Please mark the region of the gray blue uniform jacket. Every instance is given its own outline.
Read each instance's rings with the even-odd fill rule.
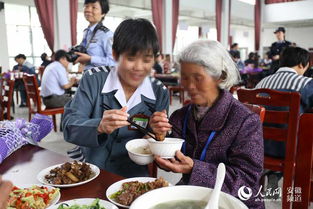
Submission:
[[[130,139],[141,138],[145,135],[137,130],[128,130],[128,127],[123,127],[114,131],[110,134],[98,134],[97,129],[102,117],[104,109],[100,105],[104,103],[115,109],[123,108],[114,96],[116,89],[108,93],[101,93],[110,71],[103,67],[98,68],[93,68],[87,71],[80,82],[78,89],[72,101],[68,103],[65,107],[63,122],[64,132],[64,137],[66,141],[79,145],[82,150],[87,162],[94,164],[103,169],[125,177],[148,176],[148,171],[147,166],[140,166],[131,161],[126,150],[125,145]],[[154,78],[150,78],[151,83],[155,96],[156,100],[149,99],[141,95],[141,102],[127,111],[131,116],[135,114],[143,114],[149,117],[155,111],[160,111],[164,109],[168,110],[169,104],[169,98],[168,91],[162,83]]]
[[[101,24],[100,27],[96,28],[97,25],[94,25],[84,30],[84,38],[81,44],[82,45],[86,47],[87,47],[87,52],[91,57],[91,58],[90,62],[86,65],[85,70],[91,69],[92,67],[107,66],[115,66],[115,62],[112,55],[112,54],[113,32]],[[96,31],[96,32],[93,38],[92,36],[95,29]],[[87,42],[89,42],[88,48],[87,46]]]

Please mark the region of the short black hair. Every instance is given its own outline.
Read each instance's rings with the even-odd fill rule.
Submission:
[[[24,58],[22,59],[26,60],[26,56],[23,54],[20,54],[16,55],[14,59],[17,60],[15,59]]]
[[[231,45],[231,49],[233,49],[233,48],[238,46],[238,43],[234,43]]]
[[[113,40],[113,45],[112,47],[116,54],[118,56],[125,52],[130,52],[131,55],[135,55],[138,52],[143,52],[151,49],[155,58],[159,50],[159,45],[156,31],[154,27],[151,22],[145,19],[141,18],[135,19],[127,19],[122,22],[117,28],[114,33]]]
[[[85,0],[84,2],[84,6],[85,5],[89,3],[94,3],[98,1],[100,4],[102,12],[102,14],[107,14],[109,11],[109,4],[108,0]]]
[[[310,55],[308,51],[302,48],[298,47],[286,47],[282,52],[280,58],[280,64],[279,62],[280,67],[292,67],[296,66],[300,64],[304,67],[309,63]]]
[[[44,61],[46,60],[47,56],[47,54],[46,53],[42,53],[41,56],[41,60]]]
[[[64,57],[68,60],[67,52],[64,50],[59,50],[57,51],[56,52],[54,56],[55,60],[55,61],[59,61],[60,59]]]

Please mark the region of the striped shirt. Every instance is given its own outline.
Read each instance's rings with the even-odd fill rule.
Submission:
[[[294,69],[287,67],[282,67],[274,74],[267,77],[263,79],[257,84],[256,89],[263,88],[278,90],[282,90],[299,91],[306,86],[309,82],[313,80],[312,78],[302,76],[302,75],[297,74],[297,73]]]

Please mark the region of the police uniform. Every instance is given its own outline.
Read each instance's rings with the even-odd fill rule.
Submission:
[[[65,140],[80,146],[87,162],[95,164],[101,168],[125,177],[148,176],[148,171],[147,166],[141,166],[136,164],[130,160],[125,145],[130,139],[141,138],[145,135],[137,130],[129,130],[129,126],[123,127],[114,131],[110,134],[98,134],[97,129],[103,115],[104,110],[100,105],[104,103],[114,109],[119,109],[127,105],[127,111],[130,117],[142,117],[147,119],[156,111],[168,110],[169,104],[169,97],[168,90],[160,81],[150,77],[146,77],[142,83],[128,101],[126,101],[124,92],[117,76],[117,71],[113,66],[111,69],[107,67],[99,67],[88,70],[83,77],[73,100],[66,105],[65,108],[63,123]],[[147,125],[148,119],[143,126]]]
[[[83,40],[81,44],[82,45],[87,48],[87,54],[91,56],[91,58],[90,62],[86,65],[85,70],[87,70],[93,67],[106,66],[115,66],[115,62],[112,55],[112,54],[113,32],[111,31],[106,27],[101,24],[103,23],[99,23],[85,29],[84,31]],[[95,29],[97,31],[96,32],[94,36],[93,35]]]
[[[272,43],[271,48],[270,46],[269,58],[271,58],[277,55],[281,55],[280,54],[285,48],[290,46],[291,44],[291,42],[284,40],[283,41],[279,41]],[[278,70],[279,66],[279,60],[272,60],[271,69],[271,73],[274,73]]]

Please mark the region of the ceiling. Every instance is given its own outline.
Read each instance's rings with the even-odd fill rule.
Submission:
[[[192,26],[202,26],[207,25],[211,27],[215,27],[215,0],[180,0],[179,19],[180,23],[186,24]],[[151,7],[151,0],[110,0],[110,10],[108,15],[111,16],[124,18],[131,17],[139,17],[146,18],[152,20]],[[232,0],[231,7],[232,10],[231,15],[231,24],[234,26],[239,26],[254,27],[254,6],[246,3],[244,3],[239,0]],[[263,27],[268,28],[274,28],[278,26],[293,27],[308,27],[313,26],[313,18],[308,20],[294,21],[283,22],[267,23],[263,23]],[[80,4],[80,9],[82,9],[84,0],[79,0]]]

